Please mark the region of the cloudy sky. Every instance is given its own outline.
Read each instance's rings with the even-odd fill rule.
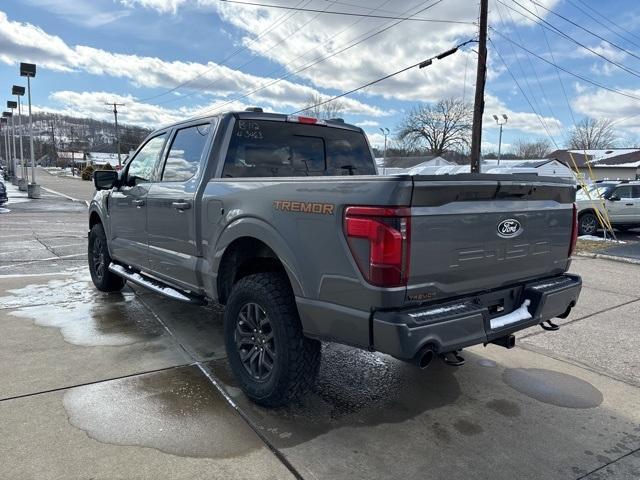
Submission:
[[[0,4],[0,85],[9,96],[11,84],[18,82],[18,61],[36,62],[40,68],[34,84],[34,103],[38,108],[103,119],[112,118],[104,102],[115,101],[126,104],[120,111],[124,122],[154,127],[187,117],[256,105],[272,111],[290,113],[302,107],[315,94],[328,98],[447,50],[477,35],[478,2],[465,0],[246,0],[330,12],[347,12],[371,15],[364,17],[268,8],[206,0],[4,0]],[[491,0],[489,62],[483,141],[485,152],[495,148],[499,132],[491,116],[507,114],[509,118],[502,141],[506,148],[520,138],[546,138],[562,147],[572,124],[587,115],[615,120],[621,136],[638,143],[640,134],[640,4],[635,0],[611,0],[605,4],[592,0]],[[380,127],[395,129],[405,113],[417,104],[455,96],[472,102],[477,59],[473,43],[424,69],[414,69],[344,98],[344,118],[366,129],[374,146],[381,143]]]

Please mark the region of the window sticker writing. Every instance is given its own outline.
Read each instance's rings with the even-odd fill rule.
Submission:
[[[258,139],[263,139],[263,134],[260,126],[257,122],[242,120],[240,120],[238,126],[236,136],[243,138]]]

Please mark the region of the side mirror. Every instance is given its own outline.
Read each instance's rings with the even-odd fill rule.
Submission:
[[[111,170],[96,170],[93,175],[94,183],[96,190],[109,190],[115,187],[118,183],[118,172]]]
[[[619,195],[613,194],[608,197],[608,200],[613,202],[618,201],[620,201],[620,197],[618,196]]]

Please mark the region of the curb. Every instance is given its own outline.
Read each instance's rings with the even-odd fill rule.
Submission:
[[[70,196],[60,192],[41,186],[41,189],[53,194],[61,196],[65,198],[74,202],[84,203],[88,208],[89,206],[89,202],[85,200],[81,200]]]
[[[614,261],[622,263],[632,264],[636,265],[640,265],[640,259],[636,259],[618,256],[596,253],[575,253],[574,255],[578,257],[590,258],[595,259],[602,259]]]

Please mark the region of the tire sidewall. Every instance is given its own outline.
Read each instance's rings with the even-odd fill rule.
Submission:
[[[232,292],[225,308],[224,321],[224,327],[225,343],[228,359],[236,378],[241,384],[242,389],[246,391],[254,401],[260,402],[260,399],[266,399],[288,382],[288,372],[285,366],[289,363],[288,351],[285,345],[288,339],[280,318],[284,315],[291,315],[286,306],[281,306],[268,293],[264,287],[256,282],[252,282],[249,277],[241,280]],[[276,356],[274,367],[269,377],[263,381],[255,381],[245,369],[235,343],[235,331],[239,313],[243,306],[250,302],[258,304],[262,308],[269,318],[274,336],[274,349]]]
[[[104,232],[104,229],[101,224],[95,224],[91,229],[89,234],[88,243],[88,260],[90,273],[93,281],[96,286],[101,286],[104,282],[104,275],[100,278],[96,273],[93,259],[93,255],[94,245],[97,238],[101,239],[103,243],[103,248],[106,247],[106,236]],[[109,259],[107,251],[107,257],[105,257],[105,261]]]
[[[593,231],[587,232],[583,230],[582,223],[584,219],[589,217],[593,218],[593,220],[597,222],[597,220],[594,214],[590,213],[584,213],[579,219],[579,234],[582,235],[592,235],[596,233],[597,231],[597,225],[596,227]]]

